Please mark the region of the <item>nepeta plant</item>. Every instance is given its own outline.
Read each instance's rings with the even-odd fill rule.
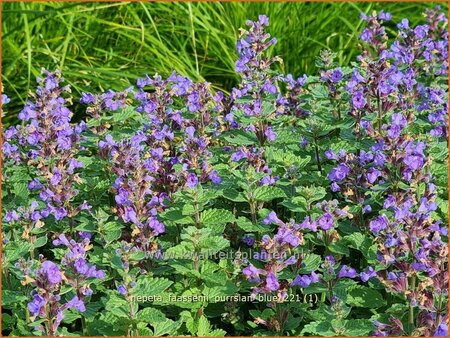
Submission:
[[[348,68],[337,63],[335,53],[325,50],[316,58],[317,74],[295,76],[280,72],[281,57],[269,54],[277,39],[270,37],[269,19],[264,15],[248,23],[238,37],[235,69],[242,81],[227,94],[215,91],[208,82],[195,82],[175,72],[166,77],[143,75],[132,88],[101,93],[84,92],[79,100],[86,113],[86,121],[72,123],[72,97],[59,72],[42,71],[36,91],[19,114],[20,124],[3,130],[3,242],[2,265],[4,333],[14,335],[195,335],[199,336],[248,335],[336,336],[395,335],[444,336],[448,334],[448,231],[447,125],[448,113],[447,18],[436,8],[425,12],[426,23],[413,27],[406,18],[397,23],[389,12],[362,14],[365,25],[360,36],[361,53]],[[2,93],[3,106],[10,100]]]

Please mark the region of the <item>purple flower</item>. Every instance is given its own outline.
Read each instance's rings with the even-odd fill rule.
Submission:
[[[374,219],[375,220],[370,221],[369,226],[370,230],[375,234],[379,234],[378,233],[386,228],[388,224],[388,220],[385,215],[381,215]]]
[[[130,207],[126,207],[123,216],[124,221],[127,222],[131,222],[138,225],[139,221],[137,218],[137,215],[134,209]]]
[[[53,209],[52,212],[56,220],[59,220],[57,221],[64,219],[68,214],[66,209],[62,207],[58,207]]]
[[[335,182],[334,181],[331,185],[331,189],[333,192],[337,192],[341,190],[341,189],[337,183]]]
[[[434,336],[448,336],[448,325],[445,323],[441,323],[437,328],[435,332],[434,331]]]
[[[95,96],[93,94],[89,93],[84,93],[83,91],[80,101],[80,103],[85,104],[91,104],[95,102]]]
[[[335,83],[340,82],[338,81],[342,80],[343,75],[341,70],[340,68],[335,68],[331,74],[331,81]]]
[[[242,149],[239,149],[239,150],[231,155],[231,160],[235,162],[237,162],[241,160],[241,159],[246,157],[246,155]]]
[[[273,141],[276,140],[277,134],[273,131],[271,127],[268,127],[265,131],[265,135],[269,141]]]
[[[126,287],[122,284],[118,286],[117,290],[121,295],[125,296],[127,295],[127,291]]]
[[[357,273],[355,269],[347,266],[348,265],[343,265],[341,269],[338,274],[338,277],[341,278],[347,277],[348,278],[352,278],[352,279],[356,277],[357,275]]]
[[[208,177],[214,185],[215,184],[220,184],[222,182],[222,178],[218,175],[217,171],[214,170],[209,173]]]
[[[39,294],[35,294],[32,301],[28,303],[27,307],[32,315],[35,316],[39,315],[39,314],[45,305],[46,303],[45,299],[40,295]]]
[[[414,32],[416,39],[420,40],[424,39],[427,35],[429,30],[429,26],[425,25],[419,25],[415,27]]]
[[[372,209],[370,205],[367,205],[362,208],[363,214],[364,214],[368,213],[372,211]]]
[[[329,149],[324,152],[324,153],[327,159],[339,160],[338,159],[338,158],[336,154],[330,149]]]
[[[386,248],[388,248],[396,246],[398,243],[398,239],[393,236],[392,234],[388,234],[386,237],[385,243],[384,243]]]
[[[399,137],[401,133],[401,128],[397,125],[393,125],[387,130],[387,134],[391,139],[395,139]]]
[[[403,163],[404,163],[412,170],[418,170],[422,168],[424,164],[424,159],[422,155],[408,155],[403,159]]]
[[[36,178],[35,178],[29,182],[28,187],[31,190],[39,190],[43,188],[43,184],[39,182],[40,181]]]
[[[388,12],[380,11],[380,14],[379,12],[378,17],[380,20],[389,21],[392,19],[392,14]]]
[[[297,275],[295,279],[292,281],[291,286],[299,286],[303,288],[304,288],[308,287],[311,283],[311,279],[310,276],[306,275]]]
[[[326,231],[332,228],[334,221],[332,216],[330,213],[326,213],[321,217],[319,218],[318,223],[321,228]]]
[[[255,237],[250,235],[246,235],[242,238],[242,242],[246,244],[246,245],[250,247],[254,245],[255,241]]]
[[[392,116],[392,122],[393,124],[402,128],[406,127],[407,123],[407,121],[404,115],[400,113],[394,113]]]
[[[186,128],[186,134],[187,134],[189,139],[190,139],[194,138],[195,128],[192,126],[190,126]]]
[[[358,109],[362,109],[365,106],[366,102],[366,101],[362,92],[361,91],[357,91],[353,93],[352,100],[353,106]]]
[[[2,105],[8,104],[10,101],[10,99],[7,95],[3,94],[2,95]]]
[[[83,312],[86,310],[84,302],[77,296],[76,296],[70,300],[66,305],[66,308],[70,308],[75,309],[81,312]]]
[[[155,235],[156,236],[165,232],[165,228],[164,224],[157,220],[157,219],[153,217],[151,218],[150,218],[148,222],[148,226],[152,229]]]
[[[405,18],[403,19],[402,19],[401,23],[400,23],[396,26],[400,29],[406,30],[409,29],[409,20]]]
[[[21,218],[20,217],[16,211],[14,210],[6,212],[6,213],[4,217],[4,222],[8,222],[17,221]]]
[[[198,181],[197,175],[192,173],[189,173],[187,177],[186,182],[187,187],[191,188],[191,189],[196,187],[197,186],[199,182]]]
[[[86,240],[90,240],[92,237],[92,233],[83,231],[82,231],[78,232],[78,233],[81,239]]]
[[[381,172],[377,169],[374,168],[370,168],[367,172],[367,176],[368,182],[372,184],[376,181],[379,176],[381,176]]]
[[[266,225],[268,225],[272,223],[278,224],[282,223],[280,219],[279,219],[274,211],[272,211],[264,218],[263,223]]]
[[[85,259],[81,258],[79,258],[75,261],[74,266],[77,273],[85,275],[88,271],[89,269],[89,267],[86,262]]]
[[[271,272],[267,275],[266,280],[266,286],[270,291],[274,291],[278,290],[280,286],[277,278],[274,273]]]
[[[244,268],[243,270],[243,274],[248,278],[250,282],[260,282],[261,280],[259,276],[260,272],[260,270],[255,267],[251,264],[250,265]]]
[[[128,205],[129,201],[129,193],[126,189],[122,188],[120,188],[118,189],[118,193],[115,197],[115,200],[118,205]]]
[[[54,285],[60,283],[62,280],[62,276],[61,271],[60,271],[58,266],[52,262],[47,260],[43,262],[39,271],[38,270],[38,274],[42,275],[49,283]]]
[[[268,26],[269,24],[269,20],[267,16],[265,15],[259,15],[258,20],[259,23],[263,26]]]
[[[350,168],[345,164],[339,164],[337,168],[332,169],[328,175],[328,178],[332,181],[340,181],[344,179],[349,173],[350,172]]]
[[[69,246],[70,244],[69,240],[67,238],[64,234],[60,234],[57,239],[53,240],[53,245],[56,246],[62,245]]]
[[[367,282],[368,280],[377,276],[376,272],[373,267],[369,266],[367,270],[360,273],[360,277],[363,282]]]
[[[260,181],[262,185],[272,185],[276,183],[277,179],[278,178],[268,175],[266,176],[264,176]]]
[[[427,214],[437,209],[437,205],[436,203],[431,201],[427,198],[422,196],[418,212],[423,214]]]

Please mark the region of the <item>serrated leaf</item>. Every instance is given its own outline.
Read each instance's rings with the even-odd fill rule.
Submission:
[[[237,190],[233,189],[225,189],[223,193],[223,197],[229,200],[236,202],[247,202],[247,200],[242,192],[238,192]]]
[[[208,336],[210,332],[211,327],[209,322],[207,318],[205,316],[201,316],[199,319],[198,324],[198,328],[197,335],[201,337]]]
[[[121,109],[113,113],[113,121],[116,122],[116,123],[125,121],[130,119],[131,117],[139,115],[135,112],[135,111],[133,107],[126,107],[123,109]]]
[[[281,198],[286,197],[285,193],[284,192],[281,188],[272,186],[262,186],[255,189],[254,195],[254,199],[258,201],[267,202],[277,198]]]
[[[303,260],[302,263],[301,267],[298,272],[300,274],[306,274],[311,272],[312,271],[316,271],[320,265],[321,261],[321,257],[319,255],[315,254],[307,254]]]
[[[15,182],[13,186],[13,192],[16,197],[22,201],[26,201],[28,200],[29,194],[28,184],[24,182]]]
[[[161,311],[154,308],[148,307],[139,311],[136,316],[138,321],[146,323],[151,324],[164,321],[167,317]]]
[[[2,290],[2,306],[7,306],[18,303],[26,301],[29,299],[27,296],[22,293],[18,291],[14,291],[3,289]]]
[[[250,220],[245,217],[238,217],[236,221],[237,226],[246,232],[255,232],[264,233],[268,231],[268,227],[265,227],[259,224],[253,224]]]
[[[161,278],[154,278],[145,276],[138,279],[135,289],[135,293],[139,295],[150,297],[155,296],[161,293],[171,286],[173,282],[167,279]]]
[[[223,209],[207,209],[202,212],[200,218],[201,224],[205,225],[214,224],[225,224],[234,221],[234,217],[231,211]]]

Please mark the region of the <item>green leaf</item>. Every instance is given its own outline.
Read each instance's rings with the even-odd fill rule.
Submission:
[[[253,224],[250,220],[245,217],[241,217],[243,216],[237,218],[236,222],[237,226],[246,232],[257,232],[262,233],[267,232],[269,228],[263,226],[259,224]]]
[[[21,292],[2,289],[2,306],[7,306],[18,303],[23,302],[28,300],[29,298]]]
[[[343,333],[344,336],[368,336],[370,332],[374,331],[374,325],[372,321],[368,319],[353,319],[351,320],[345,320],[344,323],[344,327],[345,331]]]
[[[250,133],[240,130],[234,130],[230,132],[229,131],[228,135],[224,136],[224,139],[230,143],[236,145],[252,145],[257,143],[258,142],[257,138],[252,134],[254,133]]]
[[[331,322],[327,321],[323,321],[319,322],[312,322],[308,324],[305,325],[300,334],[300,335],[304,335],[309,333],[309,335],[316,336],[314,335],[323,336],[332,336],[336,335],[331,324]]]
[[[210,332],[211,327],[209,322],[207,318],[204,316],[202,316],[199,318],[197,335],[201,337],[208,336]]]
[[[181,325],[182,323],[179,321],[175,321],[168,319],[164,319],[166,320],[159,322],[149,324],[152,325],[154,329],[154,336],[159,337],[164,335],[168,335],[171,336],[176,335],[176,333],[178,329]]]
[[[377,308],[386,305],[386,302],[378,291],[364,286],[357,285],[352,287],[347,290],[347,304],[358,307],[373,308]]]
[[[347,245],[341,241],[337,242],[335,242],[329,245],[328,248],[331,252],[338,254],[347,255],[348,257],[349,253],[350,253]]]
[[[36,239],[36,240],[33,244],[33,245],[35,249],[43,246],[46,244],[48,239],[46,235],[41,237],[40,237]]]
[[[201,213],[201,217],[200,218],[202,225],[219,224],[224,224],[229,223],[234,221],[234,216],[231,211],[223,209],[207,209]]]
[[[122,234],[122,230],[123,226],[120,223],[113,221],[106,223],[103,228],[104,232],[104,237],[107,242],[110,243],[120,238]]]
[[[316,271],[320,265],[321,261],[321,256],[320,256],[316,254],[307,254],[303,260],[302,263],[301,267],[298,272],[298,273],[303,274],[309,273],[312,271]]]
[[[237,190],[233,189],[225,189],[223,193],[223,197],[229,200],[236,202],[247,202],[247,200],[242,192],[238,192]]]
[[[116,123],[125,121],[131,119],[131,117],[136,116],[138,116],[138,113],[133,109],[135,108],[128,106],[130,107],[126,107],[115,112],[114,111],[113,117],[113,121],[116,122]]]
[[[167,279],[161,278],[155,278],[144,276],[137,280],[137,283],[135,289],[135,294],[150,297],[155,296],[161,293],[171,286],[173,282]]]
[[[9,246],[4,247],[5,255],[6,259],[11,262],[13,262],[27,255],[33,248],[33,244],[23,241],[19,241],[21,242],[10,242]]]
[[[130,307],[128,302],[117,294],[115,293],[111,293],[108,300],[106,301],[105,306],[108,310],[108,312],[112,313],[115,316],[121,318],[129,318]]]
[[[28,184],[24,182],[17,182],[13,184],[13,189],[14,195],[21,201],[18,201],[18,203],[22,203],[28,200],[29,194]]]
[[[166,317],[161,311],[154,308],[148,307],[139,311],[136,316],[138,321],[151,324],[157,322],[165,321]]]
[[[192,217],[184,215],[182,210],[181,210],[177,208],[171,208],[160,214],[158,215],[164,220],[170,220],[175,222],[178,224],[193,224],[195,223]]]
[[[262,186],[255,189],[254,196],[255,200],[260,201],[267,202],[277,198],[281,198],[286,197],[284,191],[280,188],[272,186]]]

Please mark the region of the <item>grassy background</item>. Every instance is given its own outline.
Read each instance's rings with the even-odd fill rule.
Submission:
[[[68,3],[47,2],[41,3],[20,3],[2,3],[3,18],[2,27],[2,81],[6,92],[12,100],[2,121],[6,124],[13,123],[30,90],[34,89],[35,79],[42,67],[50,69],[60,68],[77,98],[82,90],[101,91],[107,89],[122,89],[135,83],[136,78],[146,73],[168,75],[173,69],[195,80],[207,79],[217,88],[227,91],[239,80],[234,71],[234,62],[236,58],[235,41],[246,20],[257,18],[258,14],[265,13],[270,17],[269,32],[279,40],[272,52],[284,58],[283,71],[297,75],[315,72],[314,59],[323,48],[330,48],[337,52],[341,64],[346,65],[358,55],[357,42],[363,23],[359,17],[359,13],[383,9],[391,11],[395,23],[406,16],[414,24],[423,22],[422,11],[428,7],[432,7],[437,3],[273,3],[111,3],[86,2]],[[443,10],[447,10],[447,3],[442,3]]]

